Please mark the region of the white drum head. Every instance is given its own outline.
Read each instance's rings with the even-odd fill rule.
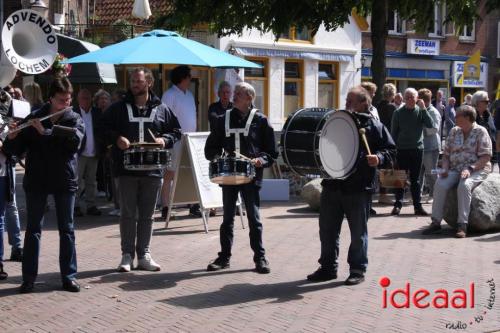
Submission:
[[[350,175],[356,164],[359,151],[359,136],[358,129],[354,120],[350,114],[344,111],[336,111],[326,120],[321,132],[319,143],[319,152],[322,165],[328,175],[333,178],[344,178]]]

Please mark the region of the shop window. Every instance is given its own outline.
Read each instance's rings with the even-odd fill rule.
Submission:
[[[459,40],[464,41],[474,41],[475,39],[475,19],[472,24],[473,25],[467,26],[467,25],[463,27],[462,31],[459,36]]]
[[[338,92],[338,63],[318,63],[318,107],[327,108],[337,108],[338,106],[337,100]]]
[[[287,32],[283,33],[280,35],[280,39],[285,40],[287,40],[297,42],[312,42],[312,35],[310,30],[306,27],[291,27]]]
[[[388,13],[388,33],[393,35],[404,34],[404,20],[402,20],[398,12],[394,10],[389,10]]]
[[[251,68],[245,69],[245,81],[253,86],[256,92],[256,97],[254,102],[254,106],[266,115],[268,115],[267,106],[268,80],[268,68],[267,59],[262,59],[246,58],[253,62],[262,66],[262,68]]]
[[[440,37],[444,35],[444,25],[443,23],[445,20],[446,7],[444,2],[440,2],[440,3],[435,4],[434,11],[434,18],[433,23],[429,28],[429,36],[434,37]]]
[[[285,118],[298,109],[302,106],[303,90],[303,74],[302,72],[303,66],[302,62],[296,61],[285,61],[285,72],[284,95],[285,105],[284,110],[284,114]]]

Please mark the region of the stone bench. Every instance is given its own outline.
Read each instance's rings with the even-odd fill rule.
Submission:
[[[500,230],[500,174],[496,173],[492,173],[479,185],[473,189],[472,194],[471,209],[468,221],[468,231],[484,232]],[[457,185],[447,193],[444,215],[444,219],[451,227],[456,228],[458,212],[457,203]]]

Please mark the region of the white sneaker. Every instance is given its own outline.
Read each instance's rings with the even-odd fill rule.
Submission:
[[[149,253],[145,253],[147,254],[142,258],[138,260],[138,264],[137,269],[149,271],[160,271],[161,269],[160,265],[159,265],[154,261]]]
[[[111,211],[107,214],[110,216],[119,216],[117,217],[121,216],[121,214],[120,209],[115,209]]]
[[[118,272],[130,272],[133,263],[133,259],[131,255],[127,253],[125,254],[123,254],[122,257],[120,265],[118,267]]]

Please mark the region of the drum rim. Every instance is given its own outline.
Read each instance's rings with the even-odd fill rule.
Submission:
[[[323,137],[321,134],[319,140],[318,147],[322,165],[326,173],[333,179],[344,179],[350,176],[356,169],[356,161],[358,160],[359,152],[359,145],[360,141],[359,134],[359,126],[353,113],[347,110],[336,110],[335,113],[339,112],[339,111],[344,113],[348,115],[348,117],[354,126],[357,131],[353,132],[356,143],[354,146],[355,154],[353,154],[353,158],[352,167],[344,175],[340,176],[332,176],[329,171],[326,163],[322,163],[324,158],[323,155],[324,154],[321,150],[321,142]],[[333,113],[330,118],[325,120],[324,127],[333,115]]]

